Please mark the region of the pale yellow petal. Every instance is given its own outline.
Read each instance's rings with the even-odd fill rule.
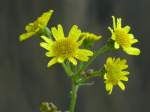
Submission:
[[[33,32],[34,23],[30,22],[32,23],[29,23],[29,24],[25,26],[25,30],[28,32]]]
[[[78,51],[77,53],[76,51],[75,58],[76,58],[81,61],[88,61],[89,59],[89,57],[82,52]]]
[[[132,55],[140,55],[140,49],[132,47],[128,47],[130,48],[123,48],[123,49],[127,54]]]
[[[93,56],[93,52],[89,50],[85,49],[80,49],[79,48],[78,53],[80,53],[86,56]]]
[[[128,71],[124,71],[120,74],[123,75],[129,75],[129,72]]]
[[[116,21],[114,16],[112,16],[113,22],[113,27],[115,30],[116,26]]]
[[[33,36],[36,32],[28,32],[30,33],[25,33],[20,35],[19,38],[20,41],[23,41]]]
[[[52,57],[56,55],[51,51],[50,52],[46,52],[45,55],[48,57]]]
[[[121,76],[121,80],[124,81],[128,81],[128,77],[124,76]]]
[[[120,45],[116,42],[115,41],[114,46],[117,50],[118,49],[120,48]]]
[[[110,83],[106,83],[106,87],[105,87],[107,92],[108,91],[110,92],[108,94],[110,95],[111,94],[113,89],[113,85]]]
[[[128,36],[132,39],[134,39],[135,38],[133,34],[128,34]]]
[[[68,37],[74,39],[76,42],[78,40],[81,34],[81,30],[79,29],[77,25],[73,25],[69,33]]]
[[[61,31],[61,29],[59,25],[59,30],[56,29],[56,27],[52,27],[51,30],[52,33],[54,38],[55,38],[55,40],[63,39],[64,37]],[[59,33],[59,31],[60,31],[60,32]]]
[[[131,29],[130,26],[126,26],[122,29],[124,29],[127,34],[130,30]]]
[[[69,60],[73,65],[77,65],[77,60],[74,58],[70,57]]]
[[[46,49],[46,50],[50,50],[51,48],[52,47],[48,44],[44,42],[41,42],[40,45],[42,47]]]
[[[88,55],[89,56],[92,56],[93,54],[93,52],[89,50],[84,49],[80,49],[76,52],[75,57],[81,61],[88,61],[89,59]]]
[[[117,28],[121,28],[122,26],[122,21],[121,23],[122,19],[121,18],[117,18]]]
[[[138,40],[136,39],[131,39],[131,44],[134,44],[138,42]]]
[[[52,15],[54,11],[53,10],[49,10],[49,11],[43,13],[35,22],[37,22],[39,27],[43,29],[43,28],[47,26],[48,23],[51,18]]]
[[[49,44],[52,44],[53,42],[51,39],[45,36],[41,36],[42,39]]]
[[[114,32],[111,37],[111,39],[115,41],[116,40],[116,36]]]
[[[113,61],[112,57],[108,57],[106,61],[106,64],[109,64],[113,62]]]
[[[121,89],[121,90],[125,90],[125,85],[120,81],[119,80],[118,85]]]
[[[104,74],[104,79],[107,80],[108,78],[107,77],[107,73]]]
[[[110,27],[108,27],[108,28],[113,35],[113,29]]]
[[[49,61],[47,66],[50,67],[55,64],[57,63],[57,58],[53,58]]]
[[[63,63],[65,59],[64,57],[58,57],[58,59],[57,59],[59,63]]]
[[[64,37],[64,33],[62,25],[59,24],[58,26],[58,30],[60,37]]]

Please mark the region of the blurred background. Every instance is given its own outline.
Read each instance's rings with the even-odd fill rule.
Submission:
[[[67,110],[69,103],[70,80],[66,76],[60,65],[56,65],[48,69],[46,67],[48,60],[44,55],[44,50],[39,47],[40,40],[35,37],[28,40],[23,43],[19,43],[18,38],[19,34],[24,32],[24,26],[28,23],[34,20],[44,12],[50,9],[56,10],[50,22],[49,26],[53,26],[58,24],[62,24],[65,30],[66,34],[73,24],[77,24],[83,31],[87,31],[103,35],[103,41],[99,42],[95,45],[95,48],[102,46],[110,36],[110,33],[107,28],[112,22],[111,16],[113,15],[123,18],[123,23],[128,24],[132,27],[132,31],[140,41],[137,45],[143,53],[138,57],[128,56],[122,52],[112,53],[108,53],[96,60],[94,65],[92,67],[97,69],[104,64],[107,56],[120,56],[128,59],[130,75],[126,91],[123,92],[117,88],[115,88],[111,96],[108,96],[105,90],[103,80],[93,79],[95,85],[87,87],[81,87],[78,93],[79,97],[76,108],[76,112],[149,112],[150,100],[150,76],[149,72],[150,62],[150,49],[149,45],[150,40],[149,36],[150,22],[150,1],[148,0],[0,0],[0,112],[39,112],[39,106],[41,102],[46,101],[52,102],[58,106],[62,110]]]

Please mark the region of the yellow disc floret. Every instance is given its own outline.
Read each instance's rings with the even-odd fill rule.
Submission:
[[[73,39],[68,38],[64,38],[64,39],[59,40],[55,42],[54,43],[52,47],[52,50],[55,51],[55,54],[56,56],[67,57],[65,58],[70,57],[74,56],[75,52],[76,54],[76,50],[80,47],[79,46],[77,42],[72,40]]]
[[[110,57],[108,58],[107,59],[106,64],[104,66],[106,73],[105,71],[104,78],[106,86],[106,89],[109,93],[110,94],[112,93],[113,87],[114,86],[118,85],[122,90],[125,90],[125,86],[122,81],[128,81],[128,77],[126,76],[130,73],[126,71],[123,71],[128,68],[128,64],[127,66],[126,61],[125,59],[116,58],[118,59]]]
[[[112,37],[111,35],[112,40],[114,40],[114,47],[117,49],[121,46],[124,51],[128,54],[131,55],[138,55],[140,54],[140,50],[138,48],[132,47],[133,44],[137,42],[138,42],[138,40],[134,38],[134,35],[129,33],[130,29],[130,27],[128,26],[122,27],[121,18],[117,18],[117,19],[116,21],[114,16],[112,16],[113,22],[113,28],[109,27],[107,28],[111,31],[112,35]]]
[[[44,13],[38,18],[33,22],[28,24],[25,28],[26,32],[27,33],[24,33],[19,36],[19,40],[22,41],[23,41],[31,37],[37,33],[42,29],[43,29],[47,26],[48,22],[50,19],[53,13],[53,10],[49,10],[51,11],[48,11]]]
[[[46,56],[51,57],[53,58],[49,61],[48,66],[49,67],[56,63],[62,63],[67,59],[72,63],[75,65],[77,65],[77,59],[81,61],[88,61],[89,57],[87,56],[92,56],[93,54],[93,52],[89,50],[85,49],[81,49],[79,48],[82,43],[83,39],[80,39],[81,32],[79,28],[78,30],[78,26],[74,25],[72,27],[67,38],[66,36],[65,38],[64,34],[63,29],[61,25],[58,25],[58,28],[54,27],[51,30],[53,36],[55,40],[49,39],[48,37],[42,36],[40,37],[46,42],[41,42],[40,45],[42,47],[49,51],[46,54]]]

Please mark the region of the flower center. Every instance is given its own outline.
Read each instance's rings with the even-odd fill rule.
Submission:
[[[124,31],[120,29],[118,29],[115,31],[116,37],[116,42],[123,47],[129,47],[130,45],[130,40],[128,34]]]
[[[113,85],[117,85],[119,80],[120,80],[120,74],[119,76],[120,72],[119,69],[116,67],[112,66],[111,71],[110,69],[108,73],[108,77],[109,83],[110,81]]]
[[[56,56],[66,57],[70,57],[74,56],[75,53],[79,46],[78,45],[76,41],[75,43],[75,41],[68,38],[65,38],[54,42],[53,47],[52,47],[54,52]]]

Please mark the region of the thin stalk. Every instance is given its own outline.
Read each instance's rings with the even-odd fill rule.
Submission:
[[[73,75],[73,73],[69,66],[68,66],[64,63],[62,63],[62,67],[63,67],[66,73],[69,77]]]
[[[75,112],[75,108],[77,99],[77,95],[79,87],[80,86],[74,83],[76,82],[72,81],[72,89],[70,95],[71,93],[71,100],[69,110],[69,112]]]
[[[83,80],[80,80],[76,83],[83,84],[90,79],[97,77],[102,77],[104,74],[104,68],[100,69],[102,70],[94,71],[93,73],[85,75],[87,74],[84,75],[86,76],[81,79]]]

